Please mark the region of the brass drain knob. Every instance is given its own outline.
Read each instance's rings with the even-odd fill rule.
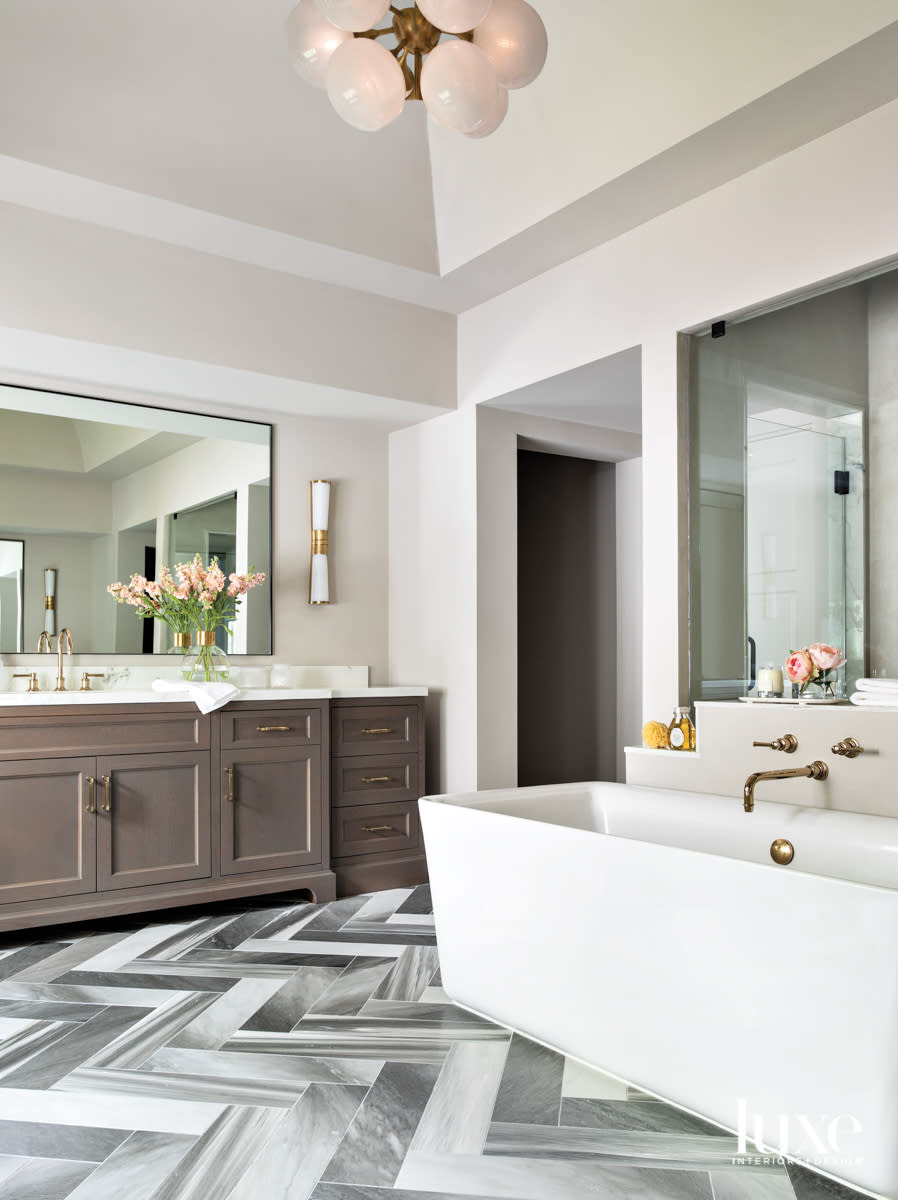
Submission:
[[[791,842],[782,838],[778,838],[772,842],[770,849],[770,855],[774,862],[781,865],[785,865],[791,862],[794,856],[794,848]]]

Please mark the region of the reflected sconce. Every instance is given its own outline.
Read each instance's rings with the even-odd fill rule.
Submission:
[[[55,606],[57,569],[47,567],[44,571],[45,587],[45,614],[44,629],[48,635],[55,636],[56,632],[56,615]]]
[[[329,604],[328,556],[328,520],[331,483],[326,480],[315,480],[310,483],[311,503],[311,550],[309,603],[313,605]]]

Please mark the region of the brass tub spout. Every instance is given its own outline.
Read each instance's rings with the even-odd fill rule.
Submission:
[[[820,760],[816,760],[806,767],[776,769],[752,773],[747,779],[744,786],[744,800],[743,804],[745,812],[752,812],[754,808],[754,792],[756,784],[761,780],[769,780],[804,777],[820,781],[825,780],[828,776],[828,767],[826,763]]]

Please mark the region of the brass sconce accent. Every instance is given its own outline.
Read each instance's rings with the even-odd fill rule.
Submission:
[[[44,571],[45,589],[45,604],[44,631],[50,636],[56,635],[56,618],[55,605],[57,569],[47,567]]]
[[[315,605],[330,603],[329,594],[328,563],[328,528],[330,491],[331,485],[329,480],[313,480],[310,484],[311,536],[309,603]]]

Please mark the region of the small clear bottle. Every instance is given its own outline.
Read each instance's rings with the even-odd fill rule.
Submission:
[[[673,715],[668,727],[670,748],[674,750],[687,751],[694,751],[696,744],[695,728],[690,718],[688,707],[678,707],[674,709]]]

